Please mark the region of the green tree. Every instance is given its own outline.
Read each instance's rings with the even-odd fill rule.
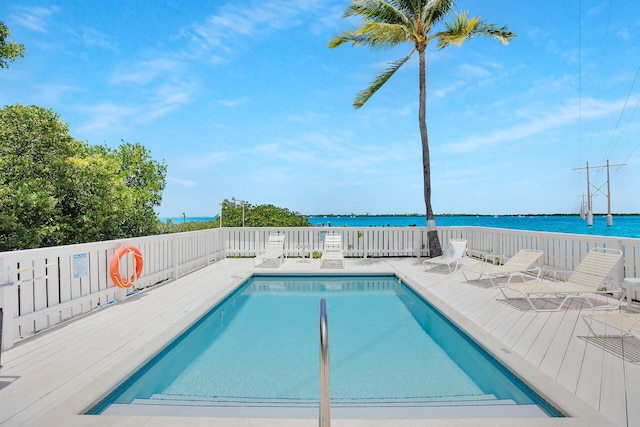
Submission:
[[[284,227],[309,226],[308,218],[299,213],[295,212],[269,204],[255,206],[244,201],[244,224],[248,227]],[[233,203],[225,198],[222,204],[222,225],[225,227],[241,227],[242,223],[243,207],[242,203]]]
[[[358,93],[352,105],[357,109],[362,107],[377,90],[381,88],[402,65],[404,65],[417,50],[419,58],[419,110],[418,119],[422,145],[423,159],[424,196],[428,231],[428,243],[431,256],[438,256],[443,252],[438,237],[431,202],[430,160],[426,118],[426,71],[425,52],[429,43],[436,41],[437,47],[441,49],[451,45],[459,46],[466,40],[480,35],[494,38],[507,45],[516,34],[509,32],[507,26],[498,28],[493,24],[487,24],[478,17],[470,18],[467,11],[458,13],[437,32],[436,27],[452,14],[456,0],[353,0],[344,13],[344,18],[359,17],[363,19],[353,31],[344,31],[329,42],[329,48],[334,48],[349,42],[355,47],[365,46],[374,49],[389,48],[407,43],[414,47],[407,56],[390,64],[371,84],[368,88]]]
[[[153,208],[160,204],[165,183],[166,165],[153,160],[147,150],[139,144],[124,143],[116,150],[101,146],[92,146],[72,138],[67,125],[51,110],[33,106],[13,105],[0,110],[0,251],[96,241],[155,234],[159,229],[159,222]]]
[[[24,56],[24,46],[14,41],[6,41],[7,37],[10,35],[10,31],[8,27],[0,20],[0,68],[9,68],[9,63],[14,61],[19,58]]]
[[[145,147],[138,143],[134,144],[123,141],[118,149],[112,152],[119,165],[118,175],[124,185],[127,199],[124,204],[130,206],[123,217],[122,230],[128,236],[139,236],[159,233],[157,216],[154,209],[161,204],[163,191],[166,185],[165,179],[167,167],[164,162],[158,162],[153,160],[150,153]]]
[[[0,109],[0,219],[0,250],[30,248],[51,244],[59,240],[61,228],[59,222],[61,203],[57,190],[60,179],[64,176],[67,159],[80,153],[83,145],[69,135],[67,125],[58,120],[58,116],[49,110],[39,108],[16,105]]]

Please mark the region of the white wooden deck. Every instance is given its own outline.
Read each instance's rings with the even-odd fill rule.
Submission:
[[[0,372],[0,424],[9,426],[18,425],[142,425],[291,426],[317,426],[317,419],[221,419],[136,416],[79,416],[223,297],[254,271],[309,272],[320,271],[320,260],[303,261],[290,257],[279,269],[253,268],[252,259],[226,259],[178,279],[130,297],[124,302],[111,305],[22,341],[2,354],[2,368]],[[542,395],[554,402],[572,417],[561,419],[519,419],[381,420],[332,419],[333,426],[389,426],[554,425],[563,426],[640,425],[640,362],[627,361],[581,338],[588,335],[588,328],[579,315],[586,310],[571,309],[555,313],[537,313],[505,303],[499,291],[482,282],[465,283],[462,274],[446,275],[447,269],[423,272],[421,259],[414,258],[347,259],[345,271],[393,271],[419,291],[454,322],[464,329],[489,351],[513,369]]]

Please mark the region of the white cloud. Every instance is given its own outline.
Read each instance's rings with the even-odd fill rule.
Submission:
[[[33,7],[17,6],[14,13],[10,15],[11,20],[15,22],[18,25],[40,33],[48,33],[48,28],[51,15],[58,12],[59,8],[55,6],[47,7]]]
[[[601,118],[619,113],[625,101],[599,101],[592,99],[582,100],[582,104],[579,108],[577,100],[571,100],[562,105],[558,105],[546,110],[540,110],[534,111],[530,110],[514,113],[524,118],[529,117],[528,121],[512,127],[498,130],[486,135],[466,138],[465,143],[454,143],[447,145],[447,149],[459,152],[468,152],[482,149],[487,147],[516,142],[525,138],[531,137],[547,130],[554,129],[575,121],[582,117],[583,120]]]
[[[108,50],[117,51],[117,42],[113,41],[109,36],[92,28],[83,28],[78,36],[81,42],[86,46],[95,46],[103,48]]]
[[[152,60],[142,61],[121,66],[113,73],[109,80],[110,84],[123,84],[142,85],[147,84],[160,78],[175,73],[177,69],[181,68],[182,63],[173,59],[163,58],[158,58]]]
[[[226,100],[220,99],[215,101],[216,103],[225,107],[229,107],[230,108],[245,104],[246,104],[247,100],[246,99]]]
[[[175,178],[173,177],[167,176],[167,181],[170,183],[174,183],[181,186],[192,187],[197,186],[197,184],[195,181],[191,180]]]
[[[194,24],[182,30],[179,36],[192,41],[197,55],[202,56],[209,56],[212,49],[216,52],[211,60],[215,63],[223,62],[225,56],[233,52],[236,47],[248,40],[252,43],[275,30],[301,25],[302,21],[301,17],[311,12],[321,13],[319,0],[312,0],[292,2],[285,0],[275,0],[264,2],[253,2],[250,6],[245,3],[237,4],[229,4],[222,7],[217,14],[210,16],[202,23]]]
[[[89,121],[79,128],[79,132],[94,132],[99,131],[110,132],[122,126],[123,120],[139,113],[139,109],[118,105],[105,103],[93,106],[86,106],[81,109],[90,115]]]
[[[178,108],[191,102],[195,90],[194,86],[186,82],[179,84],[163,83],[156,88],[153,96],[149,99],[149,103],[144,113],[141,117],[141,122],[146,123],[151,122],[168,113]]]

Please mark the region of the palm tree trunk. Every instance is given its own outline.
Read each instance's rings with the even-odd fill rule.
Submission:
[[[419,125],[422,144],[423,158],[424,196],[426,209],[427,233],[429,256],[433,257],[442,255],[442,251],[436,228],[436,225],[431,203],[430,157],[429,153],[428,136],[426,122],[426,73],[425,48],[418,50],[419,57]]]

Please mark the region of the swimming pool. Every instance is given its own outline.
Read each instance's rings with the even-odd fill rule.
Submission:
[[[294,276],[254,275],[125,382],[88,413],[108,415],[152,415],[263,416],[274,413],[283,418],[301,416],[316,417],[319,399],[318,324],[318,301],[324,297],[328,304],[332,416],[398,418],[443,417],[545,417],[562,415],[540,398],[395,276],[388,275]]]

